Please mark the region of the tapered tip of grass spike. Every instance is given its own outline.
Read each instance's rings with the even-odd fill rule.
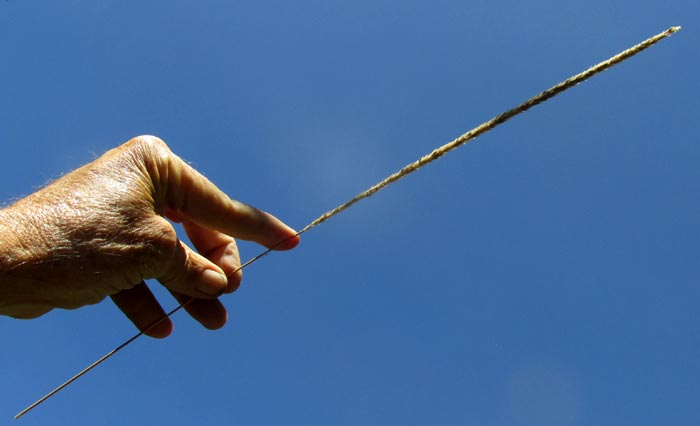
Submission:
[[[680,26],[673,26],[675,27],[671,27],[668,31],[670,33],[674,33],[680,30],[681,30],[682,27]]]

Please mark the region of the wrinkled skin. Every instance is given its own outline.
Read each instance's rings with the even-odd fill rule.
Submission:
[[[185,309],[209,330],[223,326],[227,319],[226,310],[217,298],[222,294],[233,292],[241,283],[240,259],[234,238],[255,241],[265,246],[283,250],[295,247],[300,240],[293,230],[271,215],[231,199],[178,157],[158,138],[142,135],[106,153],[96,160],[68,174],[41,190],[0,211],[0,314],[21,318],[35,318],[55,308],[73,309],[99,302],[108,296],[139,329],[143,330],[165,314],[143,280],[155,278],[180,301],[196,297]],[[152,337],[166,337],[172,330],[171,322],[166,320],[146,332]],[[171,221],[181,223],[194,247],[190,248],[179,240]]]

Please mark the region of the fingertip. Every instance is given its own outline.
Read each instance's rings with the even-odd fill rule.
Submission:
[[[207,329],[214,330],[221,328],[225,325],[228,319],[228,314],[225,308],[218,299],[192,299],[188,296],[172,291],[171,292],[181,304],[187,301],[189,301],[185,306],[185,310],[202,325]]]
[[[300,233],[277,218],[268,214],[272,219],[272,223],[274,223],[276,228],[274,233],[276,240],[273,244],[266,246],[271,249],[283,251],[284,250],[289,250],[294,248],[300,243]]]
[[[242,281],[242,269],[237,269],[227,277],[228,279],[228,284],[224,293],[228,294],[232,293],[237,290],[240,286]]]
[[[209,330],[216,330],[222,328],[228,321],[228,312],[224,311],[223,314],[216,318],[212,318],[205,322],[202,322],[202,325]]]
[[[173,329],[174,329],[172,321],[168,317],[159,323],[152,327],[144,331],[144,334],[150,337],[160,339],[165,338],[172,334]]]
[[[172,333],[173,327],[172,323],[145,283],[143,282],[129,289],[123,290],[110,296],[113,301],[116,305],[143,334],[155,338],[164,338],[168,336]]]
[[[228,278],[222,273],[218,271],[208,269],[203,271],[198,280],[195,281],[195,288],[204,295],[210,297],[217,297],[224,293],[228,285]]]
[[[291,231],[295,234],[290,237],[288,237],[280,243],[275,247],[275,250],[290,250],[294,248],[300,243],[300,239],[301,239],[300,235],[294,231]]]

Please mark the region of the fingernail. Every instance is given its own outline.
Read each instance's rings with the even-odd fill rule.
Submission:
[[[218,296],[222,294],[226,288],[228,281],[224,275],[212,270],[205,270],[202,274],[201,278],[197,281],[195,285],[198,290],[208,295],[214,296]]]

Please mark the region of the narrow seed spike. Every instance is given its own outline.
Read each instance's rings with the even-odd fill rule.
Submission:
[[[335,208],[321,215],[303,228],[294,236],[280,242],[244,263],[236,270],[240,270],[260,259],[290,239],[300,235],[317,226],[363,199],[371,196],[380,190],[439,158],[456,148],[504,123],[510,119],[588,79],[593,76],[631,57],[653,45],[662,39],[680,30],[681,26],[675,26],[646,40],[542,92],[519,105],[487,121],[467,132],[450,142],[434,150],[413,163],[407,165],[378,183]],[[18,419],[57,393],[134,341],[139,337],[194,300],[192,297],[184,302],[147,328],[126,341],[17,414],[14,418]]]

